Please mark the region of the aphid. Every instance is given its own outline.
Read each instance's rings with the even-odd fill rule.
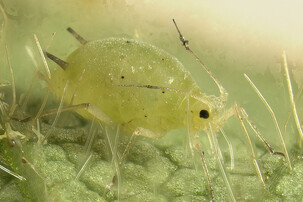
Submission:
[[[73,98],[73,104],[89,103],[102,111],[104,115],[100,118],[104,120],[108,123],[114,122],[119,123],[126,129],[132,132],[136,131],[137,135],[159,138],[166,134],[169,130],[187,126],[187,105],[186,96],[189,96],[190,130],[194,132],[203,130],[207,128],[209,123],[212,123],[213,131],[219,129],[224,122],[220,120],[224,112],[224,107],[226,99],[225,94],[220,97],[210,96],[205,95],[196,84],[191,75],[176,58],[161,50],[151,45],[134,40],[112,38],[103,40],[89,42],[82,46],[71,54],[63,65],[66,70],[58,69],[52,73],[52,78],[49,83],[52,89],[57,95],[61,95],[66,82],[69,81],[69,88],[66,93],[65,100],[69,103]],[[80,112],[85,117],[90,116],[85,112]],[[123,86],[135,86],[129,89]],[[150,90],[152,87],[161,90]],[[145,87],[148,89],[140,88],[134,87]],[[51,58],[51,54],[46,54]]]
[[[204,94],[191,75],[176,58],[164,51],[152,45],[131,39],[115,38],[87,42],[70,28],[67,29],[81,42],[82,46],[69,55],[65,62],[49,53],[45,54],[62,68],[54,71],[51,78],[48,82],[52,90],[60,97],[67,80],[69,85],[65,95],[65,102],[77,105],[84,103],[90,103],[86,106],[99,110],[78,111],[82,115],[87,118],[94,116],[108,124],[121,124],[124,129],[137,136],[143,136],[151,138],[160,138],[173,129],[187,127],[192,136],[203,130],[210,132],[210,126],[214,132],[220,129],[226,119],[225,106],[227,99],[227,93],[220,83],[215,79],[221,93],[220,97]],[[192,146],[197,148],[203,160],[203,166],[207,174],[207,169],[199,143],[195,141]],[[211,185],[210,187],[211,196],[213,195]]]
[[[70,28],[66,29],[83,45],[71,53],[65,61],[64,61],[45,51],[45,55],[58,64],[62,68],[55,70],[47,81],[51,89],[59,96],[65,91],[64,99],[66,103],[73,104],[80,114],[87,118],[95,117],[105,124],[112,125],[121,125],[123,129],[136,136],[143,136],[151,138],[160,138],[173,129],[186,127],[191,140],[191,147],[196,148],[201,159],[203,169],[208,181],[211,200],[215,199],[208,170],[200,144],[196,137],[200,131],[204,131],[210,135],[219,130],[228,118],[233,115],[235,109],[225,110],[228,94],[225,89],[205,65],[190,49],[187,42],[183,37],[174,21],[182,44],[195,58],[208,73],[220,90],[220,96],[208,95],[202,92],[192,76],[176,58],[164,51],[152,45],[132,39],[118,38],[112,38],[94,41],[87,41]],[[228,188],[231,199],[235,200],[216,149],[215,153]],[[213,140],[211,144],[216,144],[213,136]],[[270,153],[276,153],[270,148]],[[78,109],[82,106],[85,110]],[[248,122],[247,117],[243,115]]]
[[[224,109],[227,98],[227,94],[223,87],[220,86],[221,93],[220,97],[206,95],[201,90],[193,79],[191,75],[175,57],[156,47],[139,41],[120,38],[112,38],[108,39],[100,40],[89,42],[84,42],[82,46],[76,50],[67,58],[65,62],[48,53],[46,55],[60,65],[63,69],[57,69],[52,73],[52,77],[49,81],[50,86],[57,95],[61,95],[66,82],[69,81],[69,86],[64,99],[69,102],[73,99],[73,104],[88,103],[96,107],[102,111],[105,119],[111,122],[121,123],[125,128],[132,132],[137,130],[141,135],[156,138],[162,137],[169,131],[173,129],[187,126],[187,104],[186,97],[189,97],[190,128],[193,132],[205,130],[211,122],[214,131],[218,130],[224,122],[222,118],[224,115]],[[83,116],[87,117],[88,113],[80,112]],[[149,90],[151,89],[161,89],[159,90]],[[129,86],[133,88],[125,88]]]

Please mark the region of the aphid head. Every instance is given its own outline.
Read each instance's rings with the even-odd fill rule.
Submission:
[[[213,96],[207,96],[204,100],[204,102],[197,100],[193,102],[190,106],[191,118],[190,123],[192,126],[192,130],[197,131],[202,131],[200,130],[209,131],[210,129],[210,124],[211,126],[213,131],[217,131],[221,128],[225,121],[224,117],[224,111],[225,103],[223,103],[220,99],[220,98]],[[208,103],[205,103],[206,99]]]

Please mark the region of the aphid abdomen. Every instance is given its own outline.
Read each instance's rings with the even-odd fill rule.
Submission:
[[[119,86],[123,84],[150,85],[168,87],[201,96],[200,90],[189,73],[178,60],[164,51],[157,48],[151,45],[133,40],[111,38],[109,39],[89,42],[76,50],[67,58],[68,66],[65,71],[58,69],[54,75],[57,81],[51,83],[56,83],[57,94],[59,95],[66,81],[70,81],[69,89],[65,101],[70,102],[74,89],[77,88],[73,104],[86,103],[88,102],[96,106],[113,120],[123,125],[131,131],[138,127],[146,128],[162,134],[173,129],[184,126],[187,106],[184,95],[174,92],[134,87],[130,88]],[[84,111],[80,114],[87,116]],[[79,81],[82,74],[82,79]]]

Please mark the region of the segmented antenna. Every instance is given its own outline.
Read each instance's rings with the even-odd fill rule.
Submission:
[[[208,68],[194,52],[190,49],[189,45],[189,41],[185,39],[177,25],[174,19],[172,19],[175,26],[179,35],[179,38],[182,44],[185,48],[188,52],[189,51],[192,56],[193,56],[209,75],[211,77],[218,87],[220,92],[220,97],[222,101],[223,102],[225,103],[226,102],[228,97],[228,93],[219,81]]]

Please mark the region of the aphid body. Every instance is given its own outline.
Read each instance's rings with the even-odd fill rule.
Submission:
[[[143,129],[139,135],[155,138],[161,137],[173,129],[184,127],[190,127],[191,132],[196,132],[209,129],[209,122],[214,130],[219,129],[224,121],[224,109],[226,100],[222,99],[213,95],[209,96],[203,93],[191,75],[177,59],[166,52],[156,47],[136,40],[132,40],[121,38],[111,38],[109,39],[93,41],[85,43],[68,56],[65,70],[61,69],[56,69],[53,73],[50,81],[50,85],[57,95],[61,96],[66,82],[69,81],[68,89],[66,91],[65,100],[69,103],[73,98],[73,104],[88,103],[92,104],[100,110],[114,122],[119,123],[130,132],[134,132],[137,129]],[[88,113],[84,111],[78,112],[85,117],[92,117]]]
[[[66,62],[45,51],[46,56],[58,64],[61,68],[54,71],[48,82],[51,89],[68,103],[77,106],[85,106],[86,110],[78,111],[82,116],[89,118],[94,117],[109,125],[122,125],[125,130],[133,134],[120,160],[119,166],[123,161],[133,137],[138,136],[143,136],[151,138],[160,138],[173,129],[187,127],[187,134],[195,138],[189,138],[190,149],[195,148],[198,152],[208,184],[211,200],[214,201],[214,193],[201,145],[195,135],[202,130],[210,134],[220,129],[224,122],[234,113],[229,110],[225,112],[225,105],[228,97],[228,93],[216,78],[197,56],[189,49],[188,42],[181,34],[174,20],[173,20],[183,46],[190,52],[216,84],[220,92],[220,97],[204,94],[191,75],[177,59],[166,52],[154,46],[139,41],[122,38],[112,38],[88,42],[70,28],[66,29],[83,45],[68,56]],[[235,200],[223,168],[221,171],[226,180],[231,199]],[[219,157],[215,151],[218,164],[222,167]]]

